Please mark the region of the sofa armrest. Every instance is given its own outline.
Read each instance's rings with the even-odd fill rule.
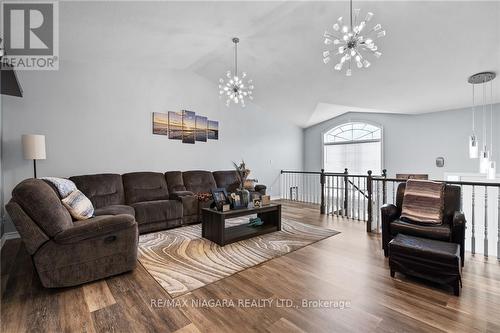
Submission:
[[[462,264],[462,267],[464,263],[465,241],[465,234],[466,222],[465,215],[461,212],[457,211],[454,215],[452,225],[452,242],[460,245],[460,252]]]
[[[189,196],[194,196],[194,193],[190,191],[174,191],[176,192],[172,192],[169,194],[169,198],[172,200],[182,200],[182,197]]]
[[[125,229],[130,228],[135,226],[137,229],[137,223],[132,215],[125,214],[111,216],[107,215],[97,216],[84,221],[78,222],[74,226],[63,231],[54,236],[54,242],[62,244],[66,244],[75,243],[94,238]]]
[[[397,219],[400,215],[400,211],[395,205],[391,204],[385,204],[381,207],[382,229],[382,246],[384,250],[384,255],[388,257],[388,244],[391,240],[390,223]]]

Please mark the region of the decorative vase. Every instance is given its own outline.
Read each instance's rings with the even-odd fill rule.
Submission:
[[[244,189],[237,189],[237,193],[240,197],[242,206],[247,207],[248,207],[250,199],[250,192],[247,190],[243,188]]]

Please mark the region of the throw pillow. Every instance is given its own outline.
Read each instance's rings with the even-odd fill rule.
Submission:
[[[73,181],[72,181],[68,179],[53,177],[43,177],[40,179],[50,182],[58,191],[61,198],[65,198],[69,195],[74,191],[78,189],[77,188]]]
[[[419,180],[408,180],[403,198],[401,220],[407,220],[424,224],[441,224],[442,222],[444,202],[444,183],[438,182]]]
[[[78,220],[85,220],[92,217],[94,213],[94,208],[90,200],[79,190],[75,190],[65,198],[62,201],[63,205],[67,208],[70,213],[72,217]]]

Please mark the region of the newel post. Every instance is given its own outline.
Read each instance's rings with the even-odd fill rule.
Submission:
[[[368,199],[367,208],[367,214],[368,216],[366,225],[367,227],[367,232],[371,232],[372,230],[373,210],[372,204],[373,192],[372,171],[368,169],[367,184]]]
[[[386,182],[387,175],[387,171],[388,170],[384,169],[382,171],[382,177],[384,178],[382,182],[383,182],[383,186],[382,190],[383,194],[382,199],[383,197],[383,202],[381,203],[386,204],[387,202],[387,180]]]
[[[344,211],[343,212],[343,216],[348,216],[348,202],[349,202],[348,198],[349,194],[348,185],[348,170],[349,169],[345,168],[344,173],[344,198],[343,207]]]
[[[320,179],[321,193],[321,199],[320,210],[320,214],[325,214],[325,176],[324,169],[321,169]]]

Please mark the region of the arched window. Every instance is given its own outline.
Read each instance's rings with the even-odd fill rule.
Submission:
[[[343,172],[346,167],[351,174],[366,174],[367,170],[372,170],[375,175],[381,174],[382,164],[382,133],[381,128],[368,123],[356,122],[349,122],[336,127],[328,131],[324,135],[324,161],[323,166],[326,172]]]

